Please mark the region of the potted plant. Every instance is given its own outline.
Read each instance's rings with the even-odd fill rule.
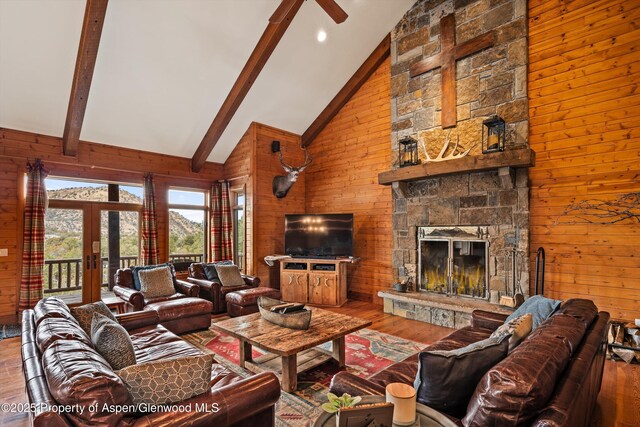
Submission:
[[[353,397],[346,393],[339,397],[332,393],[327,393],[328,402],[321,405],[322,409],[329,413],[336,413],[336,426],[340,425],[339,424],[339,420],[340,410],[343,408],[354,407],[361,401],[361,397],[357,396]]]

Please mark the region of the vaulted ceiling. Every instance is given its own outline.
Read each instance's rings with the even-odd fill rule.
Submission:
[[[191,158],[281,0],[109,0],[81,135],[83,140]],[[224,162],[253,120],[302,134],[416,0],[336,0],[350,17],[338,26],[313,0],[305,2],[208,158],[209,161]],[[63,134],[86,2],[73,0],[0,0],[0,126],[56,136]],[[328,35],[324,43],[317,42],[316,35],[322,28]]]

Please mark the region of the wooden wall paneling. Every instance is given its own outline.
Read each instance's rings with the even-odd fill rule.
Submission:
[[[196,181],[208,181],[223,177],[223,164],[207,162],[199,174],[191,171],[190,159],[155,153],[82,141],[79,144],[77,157],[64,156],[62,150],[62,142],[61,138],[4,128],[0,128],[0,157],[33,159],[37,157],[41,159],[47,164],[56,164],[89,168],[97,168],[117,174],[132,172],[148,172],[173,178],[177,180],[184,178]]]
[[[390,55],[390,35],[387,35],[374,50],[366,60],[352,76],[327,106],[302,135],[302,142],[303,146],[308,146],[318,135],[321,131],[345,105],[349,100],[378,68],[381,63]]]
[[[300,147],[301,139],[299,135],[255,122],[255,132],[254,155],[255,160],[253,214],[253,271],[265,284],[270,285],[270,269],[263,260],[266,255],[282,254],[284,250],[284,214],[305,213],[305,184],[310,166],[303,172],[288,193],[286,197],[279,199],[274,196],[272,190],[272,180],[277,175],[285,175],[278,159],[278,155],[271,152],[271,144],[273,140],[279,140],[284,162],[293,166],[300,166],[304,161],[304,152]]]
[[[19,269],[22,257],[19,250],[21,238],[19,234],[22,230],[22,219],[18,212],[20,204],[19,195],[22,180],[21,167],[7,159],[0,158],[0,248],[8,250],[8,256],[0,258],[0,322],[16,322],[16,312],[18,300],[19,279],[20,275]]]
[[[310,147],[314,161],[306,171],[306,213],[354,213],[354,255],[362,258],[360,263],[348,266],[348,288],[349,298],[367,300],[382,304],[381,299],[377,297],[377,292],[390,286],[392,279],[391,253],[392,249],[391,234],[392,201],[390,187],[377,185],[378,173],[387,169],[391,163],[390,137],[391,131],[390,102],[390,61],[388,57],[319,134]]]
[[[530,170],[531,194],[531,272],[537,248],[544,245],[547,255],[545,295],[560,299],[579,297],[592,299],[600,310],[609,311],[613,318],[629,319],[640,318],[640,225],[636,219],[612,224],[589,224],[575,216],[563,215],[568,205],[589,200],[614,201],[622,194],[640,192],[640,91],[640,64],[637,54],[640,32],[636,23],[640,16],[640,4],[636,2],[578,0],[570,2],[555,1],[529,3],[529,95],[531,148],[538,153],[536,166]]]
[[[224,164],[224,178],[229,179],[240,177],[245,177],[238,180],[232,181],[230,186],[245,185],[245,256],[246,274],[254,275],[253,254],[253,226],[254,222],[253,218],[254,182],[254,174],[255,158],[253,154],[254,150],[255,124],[251,124]]]

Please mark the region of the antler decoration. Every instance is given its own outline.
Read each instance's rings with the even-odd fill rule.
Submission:
[[[303,148],[305,155],[305,160],[303,164],[297,168],[289,165],[284,162],[282,154],[282,151],[278,151],[279,159],[280,162],[285,172],[290,173],[293,171],[296,171],[301,172],[310,164],[313,159],[309,156],[307,148]]]
[[[457,149],[458,151],[459,139],[459,135],[457,135],[457,141],[453,149],[450,154],[444,156],[450,144],[450,131],[447,135],[445,143],[440,152],[435,158],[431,158],[428,153],[425,146],[426,162],[438,162],[456,159],[464,157],[469,154],[469,153],[473,147],[470,148],[463,152],[456,154]]]

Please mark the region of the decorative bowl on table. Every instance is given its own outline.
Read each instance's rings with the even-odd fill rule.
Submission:
[[[293,329],[303,330],[307,330],[310,324],[312,312],[306,308],[301,310],[288,313],[282,313],[270,310],[273,307],[278,306],[283,304],[283,302],[276,299],[260,296],[258,299],[258,305],[259,311],[263,319],[280,326]]]

